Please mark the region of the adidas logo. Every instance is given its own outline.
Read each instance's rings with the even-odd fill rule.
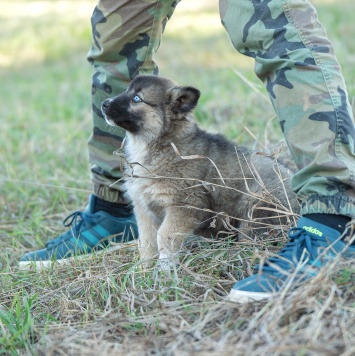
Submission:
[[[323,236],[323,233],[317,229],[313,227],[309,226],[303,226],[302,228],[307,231],[314,234],[319,236]]]

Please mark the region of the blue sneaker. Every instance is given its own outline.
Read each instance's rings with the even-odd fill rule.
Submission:
[[[228,299],[234,301],[242,303],[269,298],[283,292],[287,289],[291,290],[297,287],[306,280],[317,275],[319,270],[328,263],[334,260],[335,257],[340,254],[344,257],[349,258],[355,258],[355,246],[347,246],[346,242],[339,239],[340,233],[333,229],[309,219],[303,217],[298,220],[297,227],[289,229],[289,241],[274,257],[268,258],[262,266],[256,266],[254,274],[236,283],[228,295]]]
[[[89,203],[84,212],[77,211],[68,216],[63,222],[63,226],[71,228],[69,230],[55,239],[48,242],[44,249],[31,252],[24,255],[19,262],[19,268],[22,269],[47,267],[51,266],[53,262],[60,263],[67,262],[78,256],[84,256],[98,251],[107,250],[113,250],[121,247],[117,244],[127,242],[138,238],[138,232],[136,222],[133,214],[127,217],[121,218],[117,218],[103,211],[94,213],[94,209],[96,197],[92,194],[89,199]]]

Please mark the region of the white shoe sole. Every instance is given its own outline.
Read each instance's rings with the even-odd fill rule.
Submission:
[[[94,258],[96,256],[98,256],[104,253],[111,252],[122,249],[132,247],[137,245],[137,241],[133,241],[131,242],[116,244],[114,246],[90,253],[57,260],[53,261],[49,260],[41,261],[19,261],[19,270],[39,270],[45,268],[50,268],[55,265],[60,265],[69,264],[79,260]]]
[[[229,294],[228,293],[227,299],[234,302],[243,303],[249,303],[257,301],[266,300],[276,295],[272,293],[256,292],[254,292],[244,291],[232,289]]]

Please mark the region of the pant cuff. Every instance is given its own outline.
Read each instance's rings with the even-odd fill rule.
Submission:
[[[355,219],[355,202],[349,198],[336,196],[323,196],[313,195],[306,198],[301,198],[301,209],[300,211],[301,215],[312,214],[331,214],[348,216]]]

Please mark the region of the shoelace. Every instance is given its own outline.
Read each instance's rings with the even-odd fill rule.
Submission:
[[[90,223],[94,223],[98,217],[97,215],[92,214],[88,214],[80,211],[76,211],[68,216],[63,220],[63,226],[65,227],[69,227],[73,230],[73,233],[76,238],[79,235],[81,228],[84,223],[84,226],[86,222]],[[55,247],[59,244],[70,239],[73,235],[70,233],[66,233],[47,243],[46,248],[51,248]],[[73,225],[74,224],[73,228],[70,227]]]
[[[318,256],[314,252],[314,247],[318,247],[322,245],[318,237],[310,234],[305,230],[301,228],[296,227],[290,229],[288,235],[290,240],[277,254],[277,256],[272,257],[267,260],[265,264],[262,268],[263,272],[265,271],[270,272],[276,272],[275,268],[274,268],[267,263],[271,261],[271,264],[275,264],[283,270],[289,270],[292,263],[295,267],[299,262],[304,262],[304,258],[302,261],[300,259],[302,255],[309,260],[316,260]],[[258,265],[254,271],[258,271],[260,266]],[[307,250],[305,254],[303,254],[303,250]]]

